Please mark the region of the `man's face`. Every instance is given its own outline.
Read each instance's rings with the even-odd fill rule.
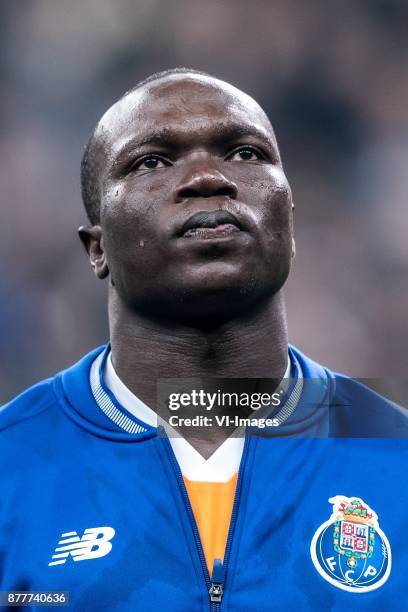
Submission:
[[[244,309],[250,305],[277,292],[286,280],[290,267],[293,237],[291,192],[283,170],[273,130],[264,112],[250,97],[222,81],[195,75],[174,75],[148,84],[123,98],[104,115],[97,128],[97,138],[104,151],[101,173],[101,214],[102,242],[112,283],[122,300],[133,308],[187,318]]]

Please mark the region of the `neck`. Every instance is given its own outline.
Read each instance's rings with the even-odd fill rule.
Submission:
[[[113,365],[119,377],[127,387],[145,403],[153,408],[156,404],[157,392],[157,381],[162,378],[180,378],[195,377],[207,379],[216,378],[271,378],[279,381],[283,376],[287,365],[288,345],[284,300],[281,292],[277,293],[256,310],[213,327],[200,328],[183,326],[174,322],[151,320],[129,309],[118,297],[112,288],[109,300],[109,317]]]

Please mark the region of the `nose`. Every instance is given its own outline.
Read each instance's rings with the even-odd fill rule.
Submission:
[[[237,185],[216,168],[207,163],[202,163],[193,165],[182,179],[175,191],[175,201],[180,202],[188,198],[199,198],[197,197],[207,198],[215,196],[226,196],[236,200],[237,196]]]

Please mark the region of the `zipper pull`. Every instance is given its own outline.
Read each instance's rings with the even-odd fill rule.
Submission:
[[[211,582],[211,586],[209,590],[210,600],[213,603],[221,603],[223,594],[223,564],[221,559],[214,559],[213,569],[212,574]]]

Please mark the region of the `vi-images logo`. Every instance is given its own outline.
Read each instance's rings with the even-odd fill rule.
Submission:
[[[70,555],[75,562],[97,558],[105,556],[111,551],[112,547],[111,541],[115,534],[115,530],[111,527],[96,527],[87,529],[86,528],[81,538],[76,531],[66,532],[61,534],[60,539],[51,560],[48,565],[50,566],[64,564]]]

